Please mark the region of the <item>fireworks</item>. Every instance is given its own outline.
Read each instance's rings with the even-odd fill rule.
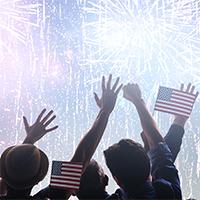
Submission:
[[[39,25],[38,19],[37,16],[39,8],[40,5],[36,3],[33,4],[29,3],[25,3],[25,1],[17,0],[0,0],[0,51],[0,55],[1,61],[5,52],[5,51],[12,55],[14,54],[13,50],[16,43],[17,42],[24,43],[22,44],[26,45],[28,38],[29,27],[34,26],[38,27]]]
[[[157,70],[162,71],[168,76],[167,72],[176,69],[188,73],[188,71],[200,73],[199,63],[200,51],[199,24],[199,5],[198,1],[192,1],[188,0],[182,1],[162,1],[160,0],[147,2],[127,0],[109,0],[105,1],[89,1],[86,7],[82,7],[86,16],[93,16],[91,17],[86,17],[84,24],[86,34],[85,35],[84,45],[88,48],[93,49],[92,59],[86,58],[88,62],[96,63],[103,62],[119,62],[121,67],[131,68],[130,64],[135,66],[136,71],[144,71],[148,72],[152,70]]]
[[[91,98],[94,91],[98,92],[100,85],[101,76],[112,73],[113,77],[120,76],[121,80],[125,85],[127,81],[136,81],[140,84],[149,107],[153,108],[158,87],[160,85],[179,88],[180,82],[187,83],[192,82],[200,92],[200,0],[61,0],[0,0],[0,105],[1,110],[0,125],[0,147],[1,153],[5,147],[22,142],[24,135],[24,130],[22,122],[22,115],[26,115],[31,121],[40,111],[44,107],[55,110],[59,127],[57,133],[46,136],[39,144],[49,155],[50,160],[54,158],[62,159],[69,159],[80,139],[91,124],[95,117],[97,109]],[[199,104],[198,100],[187,129],[191,132],[185,134],[184,147],[180,153],[179,158],[183,158],[178,163],[183,178],[184,196],[188,197],[191,193],[197,200],[199,196],[199,140]],[[102,163],[102,150],[125,136],[139,140],[140,127],[138,126],[137,115],[132,115],[132,108],[120,96],[118,102],[107,129],[106,136],[102,138],[99,150],[96,155],[96,159]],[[166,133],[170,123],[169,115],[155,114],[162,132]]]

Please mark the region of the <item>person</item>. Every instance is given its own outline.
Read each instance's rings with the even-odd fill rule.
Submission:
[[[182,143],[182,141],[185,131],[184,127],[188,119],[189,118],[181,115],[174,115],[174,119],[167,133],[164,138],[164,139],[168,146],[172,154],[172,159],[174,163],[176,159],[181,147]],[[186,93],[190,94],[194,94],[195,88],[191,83],[189,83],[184,91],[184,84],[181,84],[180,90],[185,92]],[[145,148],[147,152],[149,149],[147,141],[143,132],[141,133],[141,137],[142,139],[144,144],[144,148]],[[197,99],[197,97],[199,93],[197,91],[195,95]]]
[[[31,199],[30,193],[33,186],[39,183],[46,176],[48,169],[49,162],[47,157],[45,153],[33,145],[29,144],[24,144],[20,145],[12,146],[5,150],[1,156],[1,175],[6,184],[7,193],[5,196],[6,199]]]
[[[104,172],[102,167],[98,164],[96,160],[92,159],[84,172],[81,177],[80,186],[78,191],[76,194],[78,198],[78,199],[82,200],[87,199],[104,199],[108,197],[109,195],[106,191],[106,187],[108,184],[109,179],[107,175]]]
[[[122,83],[118,88],[119,77],[115,82],[111,88],[112,75],[110,75],[106,84],[105,80],[105,76],[102,77],[102,94],[100,99],[96,93],[94,93],[95,100],[97,104],[100,109],[96,119],[93,125],[89,131],[85,135],[81,140],[77,147],[73,156],[70,162],[78,162],[83,164],[83,173],[90,162],[90,161],[103,135],[105,129],[108,122],[109,117],[113,110],[115,106],[118,94],[122,87]],[[69,190],[64,190],[52,188],[50,185],[34,195],[35,198],[39,198],[41,199],[45,198],[60,199],[69,199],[70,195],[75,193],[77,191]],[[33,143],[45,135],[45,134],[40,133],[33,127],[35,130],[28,134],[29,130],[29,126],[27,125],[27,121],[25,118],[25,125],[27,132],[27,136],[25,140],[26,143]]]
[[[177,156],[179,152],[181,147],[182,141],[183,135],[184,137],[185,130],[184,128],[186,123],[188,119],[188,117],[183,116],[179,115],[175,115],[173,123],[170,128],[167,134],[164,139],[168,145],[168,146],[172,153],[172,157],[173,161],[175,161]],[[181,84],[180,90],[185,92],[186,93],[190,94],[194,94],[194,92],[197,99],[199,93],[197,91],[195,94],[195,86],[194,86],[190,83],[189,83],[184,91],[184,84]]]
[[[109,195],[106,190],[107,182],[103,181],[108,178],[107,177],[104,172],[102,168],[97,162],[97,161],[92,160],[91,162],[86,169],[82,176],[80,187],[79,191],[77,195],[79,199],[103,199],[107,196]],[[164,138],[165,141],[168,145],[172,153],[172,157],[173,161],[174,162],[180,149],[182,143],[182,139],[184,134],[184,126],[188,118],[183,116],[177,115],[176,114],[173,122],[168,131],[168,132]],[[193,85],[191,88],[191,82],[187,87],[185,91],[187,93],[193,93],[195,88]],[[141,134],[144,144],[145,150],[148,151],[148,146],[144,133]],[[184,89],[184,85],[182,83],[181,85],[181,91],[185,90]],[[197,97],[198,93],[196,93]]]
[[[149,150],[148,155],[142,145],[129,139],[123,139],[108,148],[104,153],[106,164],[110,171],[114,179],[120,188],[116,190],[116,192],[106,199],[157,199],[161,198],[170,199],[180,199],[182,198],[179,178],[177,169],[173,163],[172,155],[168,147],[160,133],[153,118],[148,111],[144,102],[138,85],[128,83],[123,89],[123,96],[135,106],[138,113],[145,136],[148,143]],[[154,179],[150,181],[150,170]]]
[[[86,134],[80,142],[71,160],[73,162],[81,162],[83,165],[83,169],[85,169],[89,163],[91,158],[95,151],[100,141],[107,124],[110,115],[114,108],[117,98],[117,96],[122,87],[122,83],[118,88],[119,77],[111,88],[112,75],[110,75],[106,85],[105,80],[105,76],[102,77],[102,95],[100,99],[95,92],[95,99],[97,104],[100,108],[99,113],[92,127]],[[32,149],[33,152],[36,151],[41,153],[41,155],[45,155],[42,151],[36,148],[33,144],[49,132],[50,132],[58,128],[58,125],[48,129],[47,130],[47,126],[54,120],[56,116],[50,117],[54,111],[50,111],[42,120],[42,118],[47,109],[44,109],[39,115],[36,121],[33,125],[29,125],[26,117],[23,117],[26,133],[26,137],[22,145],[11,147],[4,151],[1,158],[1,164],[6,169],[5,163],[7,154],[7,152],[11,150],[15,152],[18,150],[21,154],[18,154],[18,160],[23,159],[24,156],[21,152],[27,153],[26,149]],[[7,186],[7,194],[4,198],[17,198],[19,197],[43,199],[46,198],[63,199],[67,199],[74,191],[70,190],[64,191],[65,190],[51,188],[50,186],[42,190],[32,197],[30,195],[31,190],[33,186],[43,179],[38,179],[27,188],[19,188],[12,184],[12,186],[2,170],[3,169],[1,166],[1,176],[5,182]],[[22,167],[16,163],[16,167],[20,166],[19,171],[23,172],[27,172],[24,165]],[[43,178],[46,174],[47,168],[43,175]],[[49,161],[46,159],[46,163]],[[32,174],[30,168],[30,174]],[[34,163],[34,158],[32,162]],[[17,162],[17,159],[14,161]],[[23,180],[26,182],[26,179]],[[20,177],[17,178],[20,179]]]
[[[43,115],[46,110],[44,109],[40,114],[37,119],[35,123],[31,126],[29,126],[27,121],[25,117],[24,118],[25,128],[27,132],[27,136],[23,144],[9,147],[2,153],[0,161],[0,172],[2,180],[5,185],[4,190],[4,194],[1,194],[1,199],[31,199],[35,198],[30,195],[32,189],[34,185],[38,184],[46,176],[48,169],[49,163],[48,158],[44,152],[32,144],[27,142],[30,135],[32,139],[32,143],[36,142],[40,138],[47,133],[52,131],[58,128],[58,125],[51,128],[46,127],[55,119],[56,115],[50,117],[53,112],[54,111],[50,111],[42,120]]]

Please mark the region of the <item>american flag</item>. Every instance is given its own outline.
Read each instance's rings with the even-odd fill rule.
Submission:
[[[65,189],[73,189],[78,190],[79,188],[81,175],[82,173],[82,167],[83,167],[81,163],[67,162],[57,161],[53,161],[52,166],[52,171],[51,175],[50,184],[53,188],[54,187]]]
[[[191,114],[194,103],[196,99],[197,95],[179,90],[174,89],[160,86],[154,110],[155,110],[172,114],[177,115],[179,115],[187,117]]]

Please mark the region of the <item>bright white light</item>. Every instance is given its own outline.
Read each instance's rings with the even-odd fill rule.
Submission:
[[[122,62],[126,59],[136,59],[132,62],[142,63],[145,69],[157,68],[159,70],[166,70],[165,74],[170,71],[172,64],[183,71],[187,71],[190,65],[190,71],[196,69],[198,72],[200,67],[195,64],[199,62],[200,52],[199,24],[198,15],[198,10],[194,2],[188,0],[175,2],[173,1],[164,1],[158,0],[153,3],[149,3],[145,2],[128,0],[109,0],[102,3],[91,3],[92,9],[88,9],[88,13],[92,14],[96,13],[94,20],[85,21],[85,27],[84,44],[86,48],[88,47],[93,49],[89,59],[86,60],[92,63],[106,61]],[[135,64],[138,68],[140,71],[140,66]],[[87,8],[83,10],[87,12]]]
[[[117,52],[117,55],[122,55],[126,54],[128,56],[132,57],[137,56],[138,52],[144,55],[146,59],[151,59],[153,54],[158,52],[156,51],[162,52],[161,49],[162,49],[167,37],[166,27],[161,23],[152,17],[147,18],[143,17],[136,17],[132,19],[134,21],[113,21],[115,20],[106,21],[98,27],[97,31],[98,35],[97,40],[102,48],[104,53],[108,52],[108,54],[111,52]],[[168,43],[165,44],[168,45]]]
[[[121,24],[113,21],[111,21],[102,25],[102,26],[99,30],[99,38],[100,41],[102,46],[103,46],[107,49],[113,49],[123,47],[123,46],[128,44],[129,41],[131,41],[131,35],[132,33],[129,34],[129,32],[128,28],[125,24]]]

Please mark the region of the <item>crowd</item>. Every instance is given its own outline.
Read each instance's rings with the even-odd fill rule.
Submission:
[[[42,110],[34,124],[30,125],[25,116],[23,119],[26,132],[26,137],[21,145],[17,145],[9,147],[2,153],[0,163],[0,199],[67,199],[72,195],[76,195],[78,199],[117,199],[121,200],[132,199],[182,199],[182,194],[178,171],[174,163],[179,152],[184,134],[184,126],[187,120],[187,117],[176,115],[174,120],[165,137],[163,138],[153,118],[148,110],[142,97],[141,90],[137,84],[128,83],[127,85],[119,85],[119,78],[112,84],[112,75],[110,75],[107,81],[102,77],[102,94],[100,98],[95,92],[94,97],[99,108],[99,112],[90,130],[84,136],[77,147],[75,152],[71,159],[72,162],[79,162],[83,164],[83,172],[81,178],[80,187],[78,191],[70,189],[65,190],[49,186],[43,189],[31,197],[31,191],[34,186],[44,179],[47,173],[49,164],[48,158],[44,152],[34,145],[37,141],[49,132],[56,130],[58,126],[47,128],[56,117],[52,110],[45,115],[46,109]],[[143,130],[141,134],[142,140],[144,144],[142,145],[130,138],[123,138],[118,142],[109,147],[103,152],[107,166],[111,173],[113,178],[119,187],[112,195],[107,192],[106,187],[109,183],[109,178],[104,172],[102,168],[92,157],[102,137],[110,116],[115,106],[118,94],[122,90],[124,99],[130,102],[137,110],[141,124]],[[185,89],[183,83],[180,88],[188,93],[194,93],[195,87],[189,84]]]

